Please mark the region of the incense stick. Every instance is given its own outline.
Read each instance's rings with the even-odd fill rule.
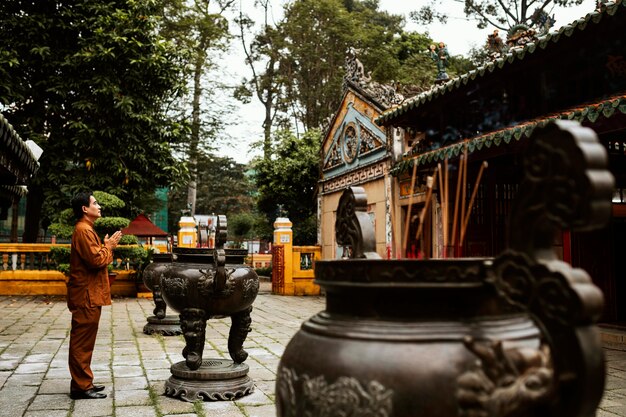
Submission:
[[[454,208],[452,233],[451,244],[454,247],[456,241],[458,213],[459,205],[459,201],[463,168],[464,160],[464,156],[462,155],[459,161],[459,167],[457,173],[457,183]]]
[[[459,227],[459,234],[461,229],[463,226],[463,219],[465,219],[465,206],[467,195],[466,197],[467,187],[467,162],[468,164],[467,155],[467,143],[463,151],[463,175],[461,187],[461,201],[460,199],[461,207],[461,217],[460,221],[461,223],[461,227]]]
[[[427,185],[428,189],[425,202],[424,207],[420,215],[419,223],[418,228],[416,234],[416,241],[421,239],[421,234],[423,230],[423,226],[426,214],[427,211],[430,205],[430,202],[432,198],[432,193],[437,176],[439,166],[435,171],[432,177],[428,177],[427,181]]]
[[[390,203],[390,218],[392,230],[392,237],[391,241],[393,253],[397,256],[397,239],[395,219],[395,204]],[[393,196],[392,197],[391,202],[396,201],[396,194],[398,189],[397,185],[396,187],[391,186]],[[397,179],[393,179],[392,181],[397,181]]]
[[[417,168],[417,161],[414,160],[411,183],[409,201],[407,212],[407,216],[404,231],[402,243],[402,253],[401,255],[403,259],[406,254],[406,247],[408,239],[408,235],[409,227],[411,220],[411,211],[412,207]]]
[[[460,202],[461,207],[460,220],[459,218],[460,225],[459,229],[463,228],[462,227],[463,221],[465,217],[466,207],[466,200],[467,182],[468,158],[468,147],[466,142],[464,147],[463,156],[463,163],[462,184],[462,188],[461,192],[462,194]],[[459,238],[459,247],[462,248],[462,243]]]
[[[484,161],[481,166],[474,186],[468,207],[467,213],[465,218],[463,222],[463,225],[461,230],[460,245],[462,245],[464,240],[465,235],[471,213],[474,200],[476,196],[479,186],[484,169],[488,167],[488,162]]]
[[[437,164],[437,171],[442,174],[438,176],[439,193],[440,205],[442,224],[444,223],[443,218],[444,220],[444,210],[445,200],[444,193],[445,189],[443,183],[443,174],[441,162]],[[443,230],[443,225],[442,228]]]
[[[448,156],[444,160],[444,173],[443,171],[444,179],[444,188],[443,211],[443,248],[444,250],[443,257],[447,259],[448,230],[449,224],[448,220],[449,216],[448,208],[449,196],[449,179],[448,160]]]

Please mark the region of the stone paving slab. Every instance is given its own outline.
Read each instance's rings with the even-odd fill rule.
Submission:
[[[105,383],[107,399],[74,401],[69,398],[69,372],[67,368],[67,355],[69,339],[70,314],[62,297],[0,297],[0,416],[5,417],[173,417],[275,417],[275,383],[277,366],[286,345],[305,320],[324,308],[324,297],[291,297],[275,296],[263,290],[255,302],[252,314],[252,330],[244,346],[250,355],[247,361],[256,388],[252,394],[234,401],[190,403],[164,396],[164,383],[170,376],[170,365],[183,360],[184,337],[178,336],[144,335],[142,329],[155,306],[150,299],[115,298],[112,307],[104,307],[92,365],[97,383]],[[607,378],[605,392],[597,417],[626,417],[626,349],[620,350],[621,336],[614,329],[606,338]],[[204,357],[228,357],[227,342],[230,319],[208,321]]]

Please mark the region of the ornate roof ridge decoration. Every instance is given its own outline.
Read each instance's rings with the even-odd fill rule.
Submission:
[[[468,139],[464,139],[454,144],[414,156],[406,153],[402,157],[409,158],[398,162],[390,171],[391,175],[397,176],[412,169],[414,164],[420,166],[450,158],[458,157],[463,151],[464,146],[468,146],[468,153],[472,153],[485,147],[489,149],[492,145],[499,146],[503,143],[508,144],[513,140],[518,141],[524,137],[529,138],[537,127],[543,127],[556,120],[575,120],[581,123],[587,121],[595,123],[601,115],[608,119],[617,113],[626,114],[626,94],[613,96],[597,102],[575,107],[559,112],[546,115],[495,131]]]
[[[395,105],[401,104],[405,100],[403,96],[396,91],[396,86],[383,84],[373,81],[371,77],[371,71],[365,74],[364,66],[357,57],[359,51],[351,46],[346,53],[345,64],[346,72],[344,76],[344,81],[343,86],[344,90],[351,84],[359,88],[364,93],[379,104],[385,109]]]
[[[571,37],[576,30],[584,30],[590,22],[598,25],[605,14],[612,16],[616,13],[619,7],[626,7],[626,0],[617,0],[612,4],[608,4],[599,11],[591,12],[581,18],[575,20],[571,23],[563,26],[557,31],[551,32],[538,38],[536,42],[528,43],[524,48],[511,50],[504,56],[450,80],[445,83],[437,85],[425,92],[408,99],[398,106],[391,108],[375,119],[375,123],[382,126],[390,123],[393,119],[430,101],[437,97],[457,89],[463,85],[497,69],[502,69],[507,63],[511,65],[514,61],[524,59],[527,54],[533,54],[539,48],[544,49],[551,43],[557,43],[563,36]]]

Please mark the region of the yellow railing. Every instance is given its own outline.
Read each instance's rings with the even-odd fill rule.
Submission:
[[[54,265],[49,256],[50,248],[54,246],[63,247],[69,247],[69,244],[48,244],[10,243],[0,243],[0,258],[2,262],[0,266],[0,271],[35,270],[41,271],[54,270]]]
[[[69,247],[69,244],[42,244],[12,243],[0,243],[0,295],[65,295],[67,276],[55,269],[55,265],[49,255],[50,248],[54,246]],[[115,270],[117,276],[111,288],[112,295],[127,296],[135,296],[137,292],[136,271],[132,270]]]

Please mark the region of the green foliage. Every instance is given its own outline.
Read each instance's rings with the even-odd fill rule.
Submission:
[[[172,145],[183,141],[188,132],[187,123],[168,112],[168,107],[185,89],[182,52],[157,34],[162,1],[108,1],[88,0],[70,3],[59,0],[40,2],[24,2],[20,0],[3,0],[0,4],[0,38],[11,41],[4,43],[0,57],[0,101],[4,113],[22,137],[34,140],[43,150],[38,174],[29,187],[25,241],[35,240],[42,215],[45,228],[76,191],[87,189],[99,189],[118,195],[128,203],[123,214],[128,217],[144,196],[152,194],[156,188],[184,178],[187,170],[173,155]]]
[[[137,245],[119,245],[113,250],[114,263],[113,265],[119,269],[128,267],[137,271],[142,272],[144,267],[148,264],[151,256],[151,252],[142,247]]]
[[[252,237],[251,232],[253,231],[254,221],[254,216],[250,213],[241,213],[236,215],[235,215],[228,219],[228,229],[229,235],[233,236],[235,240],[242,240],[248,237]]]
[[[181,117],[190,121],[190,131],[189,140],[185,141],[179,150],[183,154],[189,169],[189,182],[185,184],[192,204],[192,212],[198,212],[196,198],[196,183],[200,183],[199,172],[199,160],[207,150],[212,150],[219,139],[224,140],[227,125],[231,119],[229,112],[233,108],[222,97],[216,99],[216,92],[225,88],[218,77],[208,77],[210,70],[216,67],[217,52],[226,50],[230,36],[227,19],[223,14],[233,6],[234,0],[196,0],[192,2],[181,0],[164,0],[165,9],[163,22],[161,26],[161,34],[185,51],[187,75],[190,87],[188,96],[176,110]],[[219,106],[213,105],[217,99],[221,102]]]
[[[197,165],[198,174],[197,183],[196,214],[209,214],[213,213],[226,215],[230,223],[232,216],[239,213],[252,211],[254,204],[255,185],[250,179],[246,171],[247,167],[236,162],[230,157],[222,157],[211,154],[199,155]],[[182,210],[186,208],[187,198],[187,187],[173,190],[169,193],[168,210],[170,222],[169,226],[170,230],[178,230],[177,224],[180,218]]]
[[[64,263],[60,264],[57,264],[56,269],[66,275],[69,275],[70,271],[70,264],[68,263]]]
[[[318,130],[310,130],[300,138],[297,138],[287,131],[280,131],[277,136],[277,145],[273,152],[275,156],[273,160],[258,160],[255,165],[257,184],[259,188],[258,207],[259,211],[264,214],[269,224],[281,215],[280,206],[285,211],[293,224],[294,236],[294,244],[301,245],[316,244],[316,233],[311,233],[311,219],[316,212],[317,206],[315,197],[319,172],[319,150],[322,133]]]
[[[126,205],[120,198],[112,194],[101,191],[93,191],[93,195],[96,200],[102,208],[102,213],[108,215],[114,215],[120,212]]]
[[[259,277],[260,276],[271,277],[272,273],[272,269],[271,267],[267,267],[265,268],[255,268],[255,271]]]
[[[464,14],[470,19],[476,21],[478,28],[494,27],[504,31],[521,24],[529,27],[533,26],[533,13],[540,11],[552,13],[555,6],[566,7],[582,4],[582,0],[547,0],[538,3],[534,0],[504,1],[482,0],[466,0],[462,2]],[[411,18],[420,25],[426,25],[436,21],[444,24],[448,22],[448,9],[443,4],[455,4],[448,0],[431,0],[418,10],[411,12]]]
[[[306,0],[297,0],[286,4],[284,19],[272,27],[266,23],[250,44],[246,56],[248,64],[254,68],[254,77],[244,82],[237,92],[239,99],[247,100],[253,91],[265,107],[263,151],[265,159],[270,157],[272,127],[285,128],[296,122],[303,124],[306,129],[321,127],[327,118],[335,112],[341,99],[342,84],[345,73],[345,56],[349,46],[360,50],[359,57],[375,81],[384,82],[399,81],[400,69],[405,63],[400,63],[395,39],[403,33],[403,17],[378,10],[378,1]],[[242,15],[239,20],[242,36],[251,25],[251,20]]]
[[[52,246],[49,251],[49,255],[56,269],[66,275],[69,275],[70,269],[70,264],[69,266],[70,258],[70,248],[68,247]]]
[[[123,235],[120,240],[119,243],[121,245],[137,245],[139,242],[137,236],[133,235]]]
[[[238,213],[228,218],[228,227],[229,239],[231,239],[239,242],[248,239],[259,238],[267,240],[271,240],[273,230],[267,227],[268,224],[264,216],[260,214],[252,212]]]
[[[69,264],[70,256],[70,247],[52,246],[49,251],[49,255],[52,260],[57,266],[60,264]]]
[[[94,223],[94,228],[97,234],[102,238],[107,234],[110,236],[117,231],[128,226],[131,220],[121,217],[99,217]]]
[[[70,239],[73,233],[74,227],[73,225],[61,223],[53,223],[48,226],[47,233],[51,236],[55,236],[60,239]]]

